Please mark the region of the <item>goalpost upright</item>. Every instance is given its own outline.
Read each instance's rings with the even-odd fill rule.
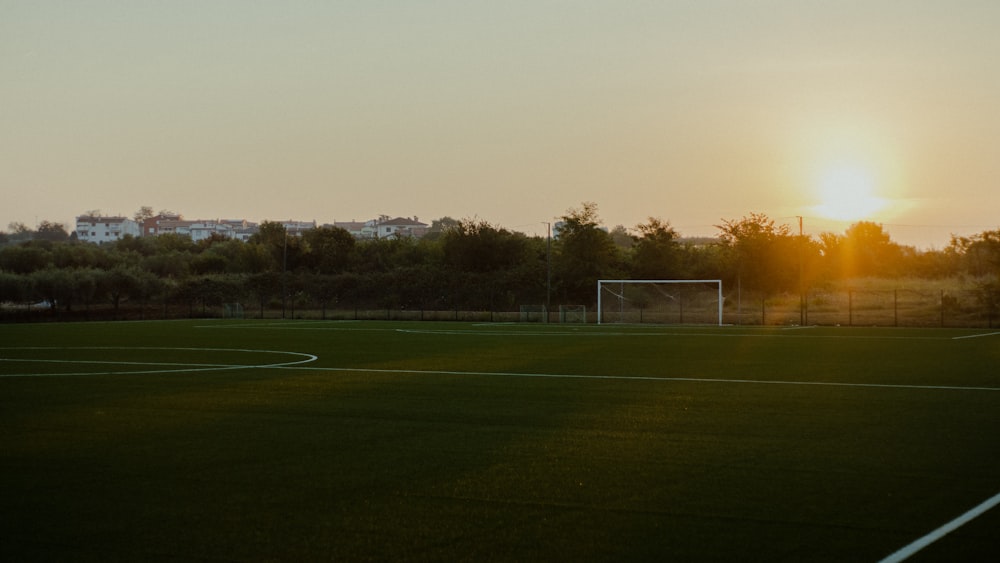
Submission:
[[[625,300],[624,293],[624,286],[631,285],[643,284],[652,286],[661,285],[677,285],[681,284],[694,285],[703,285],[708,284],[716,286],[717,316],[717,323],[720,327],[723,323],[723,305],[722,282],[720,279],[680,280],[616,280],[608,279],[606,280],[598,280],[597,285],[597,323],[601,325],[604,320],[603,298],[604,286],[612,284],[619,284],[622,289],[621,294],[615,294],[619,299],[620,306],[623,306]]]

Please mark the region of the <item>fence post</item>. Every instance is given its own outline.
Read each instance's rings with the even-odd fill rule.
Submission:
[[[808,326],[808,289],[806,289],[802,295],[802,299],[800,305],[802,310],[801,321],[802,326]]]
[[[853,291],[848,289],[848,303],[849,313],[848,326],[853,326]]]
[[[945,306],[944,291],[943,288],[940,292],[940,324],[942,328],[945,326]]]

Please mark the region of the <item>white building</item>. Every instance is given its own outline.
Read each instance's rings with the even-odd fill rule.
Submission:
[[[148,219],[144,222],[143,236],[156,236],[164,234],[176,234],[190,237],[195,242],[207,239],[214,235],[218,235],[239,240],[246,242],[258,229],[258,224],[242,219],[233,220],[225,219],[214,219],[184,220],[182,216],[178,214],[161,215]]]
[[[394,219],[380,219],[375,222],[375,238],[408,237],[419,238],[426,234],[428,225],[419,221],[416,217],[409,218],[398,217]]]
[[[349,232],[354,238],[367,238],[364,236],[365,228],[367,223],[365,222],[352,221],[346,222],[339,222],[335,221],[332,225],[324,225],[343,229]]]
[[[300,236],[303,232],[314,229],[317,227],[316,221],[299,221],[289,220],[280,222],[285,229],[288,235],[296,236]]]
[[[230,237],[244,242],[248,242],[251,236],[259,231],[259,224],[243,219],[241,220],[220,220],[220,223],[228,225],[232,228]]]
[[[166,220],[159,223],[158,234],[164,234],[171,233],[190,237],[195,242],[210,239],[213,235],[217,235],[227,238],[235,238],[235,233],[237,226],[231,221],[207,220]]]
[[[90,215],[81,215],[76,218],[76,232],[78,240],[97,244],[116,241],[127,235],[137,237],[141,235],[141,226],[135,221],[125,217],[109,217]]]

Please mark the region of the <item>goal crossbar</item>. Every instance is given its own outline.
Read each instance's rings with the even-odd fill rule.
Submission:
[[[604,309],[602,305],[603,293],[602,289],[606,286],[613,284],[619,285],[623,288],[627,285],[641,284],[648,285],[702,285],[707,284],[716,286],[717,294],[717,324],[721,326],[723,323],[723,306],[722,283],[721,279],[673,280],[625,280],[606,279],[597,281],[597,323],[600,324],[604,321],[603,314]],[[612,292],[620,301],[625,299],[624,295]]]

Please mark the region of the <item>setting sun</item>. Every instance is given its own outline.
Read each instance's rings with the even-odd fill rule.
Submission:
[[[888,200],[878,197],[874,177],[867,169],[859,166],[841,164],[828,169],[819,177],[818,190],[821,203],[813,209],[825,218],[848,221],[866,219],[886,208]]]

